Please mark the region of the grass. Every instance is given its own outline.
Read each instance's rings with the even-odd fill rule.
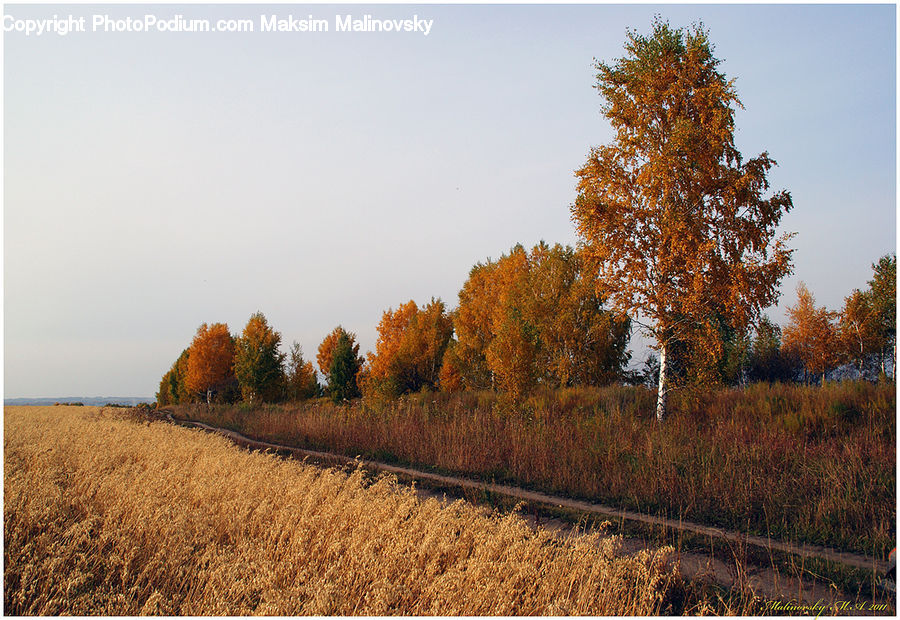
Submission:
[[[361,471],[323,470],[270,455],[242,451],[223,438],[156,422],[139,423],[121,411],[82,407],[6,407],[4,419],[4,612],[9,615],[233,615],[256,614],[287,615],[649,615],[705,608],[666,566],[666,551],[619,556],[617,539],[591,534],[560,539],[528,528],[517,515],[488,514],[460,501],[446,506],[435,500],[422,501],[390,476],[368,481]]]
[[[598,501],[634,510],[748,532],[787,541],[820,544],[883,558],[894,545],[896,470],[895,388],[892,384],[844,383],[813,387],[790,385],[754,385],[742,390],[721,390],[700,395],[675,394],[671,399],[671,416],[661,425],[653,418],[655,394],[643,388],[618,387],[540,392],[516,408],[491,393],[419,394],[392,401],[357,401],[349,406],[337,406],[323,400],[249,408],[245,406],[178,407],[178,414],[279,443],[401,463]]]

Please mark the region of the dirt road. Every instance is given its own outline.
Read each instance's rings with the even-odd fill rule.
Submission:
[[[663,527],[671,530],[688,532],[726,541],[738,548],[746,545],[797,556],[799,565],[808,559],[823,559],[855,568],[870,569],[881,575],[889,566],[886,561],[815,545],[796,545],[688,522],[672,520],[520,488],[453,477],[373,461],[351,458],[340,455],[298,448],[251,439],[236,432],[189,420],[179,420],[167,413],[169,421],[224,435],[239,445],[253,449],[270,450],[297,458],[309,458],[326,464],[341,465],[357,463],[367,469],[392,473],[404,478],[426,481],[439,486],[490,493],[537,504],[573,510],[587,514]],[[760,597],[774,599],[787,599],[811,605],[815,603],[838,604],[847,598],[832,587],[781,575],[772,568],[730,565],[710,555],[682,552],[677,557],[681,574],[690,579],[708,579],[726,587],[748,587]],[[523,515],[537,525],[564,535],[571,532],[571,526],[561,520],[549,520]],[[646,543],[635,539],[625,539],[625,551],[633,552],[646,547]],[[420,490],[423,495],[438,496],[435,492]]]

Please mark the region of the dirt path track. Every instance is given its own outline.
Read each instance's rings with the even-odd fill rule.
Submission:
[[[489,492],[517,499],[594,514],[704,535],[738,544],[751,545],[769,550],[793,554],[802,558],[818,558],[857,568],[870,569],[882,573],[890,566],[887,561],[815,545],[802,544],[795,545],[757,536],[691,523],[642,514],[594,503],[561,497],[511,486],[488,483],[431,473],[409,468],[334,454],[270,443],[251,439],[231,430],[214,427],[196,421],[176,419],[167,412],[167,417],[170,421],[189,425],[226,436],[237,444],[251,448],[272,450],[339,464],[358,463],[368,469],[390,472],[415,479],[426,480],[448,486]]]

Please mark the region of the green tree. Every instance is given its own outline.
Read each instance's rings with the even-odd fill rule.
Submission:
[[[250,317],[241,337],[237,340],[235,353],[234,370],[244,400],[249,402],[277,400],[281,392],[283,372],[284,354],[279,351],[281,335],[269,326],[265,317],[260,311]]]
[[[185,376],[187,372],[187,361],[189,349],[185,349],[174,363],[170,369],[162,378],[160,384],[159,391],[156,396],[158,406],[164,406],[185,403],[190,401],[191,395],[185,384]]]
[[[864,373],[868,362],[874,357],[880,355],[884,343],[877,313],[874,307],[872,291],[862,291],[855,289],[844,301],[844,306],[839,315],[838,335],[842,346],[845,361],[852,363],[860,374]]]
[[[707,32],[699,25],[689,30],[675,29],[657,18],[650,37],[629,31],[625,56],[612,64],[597,62],[597,87],[605,102],[602,110],[615,132],[614,143],[593,149],[587,162],[578,172],[578,196],[571,210],[585,259],[596,278],[597,291],[620,313],[634,316],[644,331],[656,341],[660,363],[656,418],[663,419],[667,407],[670,345],[687,340],[710,355],[720,355],[720,319],[738,331],[753,323],[761,310],[777,300],[779,282],[790,270],[791,250],[786,247],[789,235],[774,239],[781,216],[793,206],[790,195],[783,191],[766,198],[768,172],[775,163],[766,152],[745,162],[734,144],[734,109],[740,105],[733,83],[721,73]]]
[[[876,317],[877,329],[880,340],[879,355],[883,374],[887,374],[887,361],[891,363],[890,377],[896,377],[896,255],[887,255],[880,258],[878,262],[872,265],[874,272],[873,279],[869,281],[872,305]]]
[[[752,382],[787,382],[794,378],[793,363],[783,355],[781,337],[781,328],[764,314],[758,322],[750,348],[748,364],[748,380]]]
[[[339,403],[361,395],[357,385],[357,376],[360,370],[362,361],[359,357],[348,334],[342,331],[339,335],[331,356],[331,363],[328,374],[328,392],[334,402]]]
[[[315,369],[311,361],[306,361],[303,356],[302,348],[299,343],[293,342],[287,364],[286,381],[287,395],[290,400],[302,400],[316,396],[320,392]]]

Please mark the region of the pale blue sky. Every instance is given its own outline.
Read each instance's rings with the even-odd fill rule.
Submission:
[[[795,207],[783,225],[796,233],[795,274],[784,281],[782,302],[768,313],[781,324],[799,279],[805,281],[821,303],[837,310],[853,287],[864,287],[876,258],[896,248],[896,25],[894,5],[641,5],[545,6],[286,5],[6,6],[5,14],[20,18],[78,15],[108,14],[254,19],[258,32],[260,15],[313,15],[331,22],[329,33],[78,33],[32,37],[6,32],[4,43],[4,396],[120,395],[153,396],[163,375],[203,322],[225,322],[238,333],[254,311],[262,311],[288,344],[297,339],[310,359],[324,336],[339,323],[358,334],[363,350],[373,349],[381,313],[406,301],[440,297],[452,307],[473,263],[505,252],[515,243],[576,242],[568,208],[575,198],[574,172],[592,147],[611,140],[594,86],[592,59],[611,60],[622,56],[626,27],[647,32],[656,12],[678,27],[702,19],[746,108],[737,114],[737,145],[746,158],[767,149],[780,165],[770,176],[773,188],[791,190]],[[334,16],[346,14],[434,19],[431,33],[334,33]]]

